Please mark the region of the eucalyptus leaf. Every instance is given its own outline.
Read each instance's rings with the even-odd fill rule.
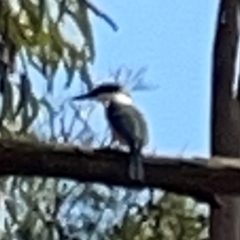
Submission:
[[[29,101],[29,100],[31,96],[31,84],[30,80],[26,74],[21,74],[20,77],[19,94],[19,102],[18,102],[15,114],[15,117],[17,117],[22,109],[27,108]]]
[[[4,84],[4,92],[2,94],[2,106],[0,120],[2,124],[2,121],[6,119],[11,120],[15,119],[14,118],[13,113],[13,90],[11,84],[7,79]]]

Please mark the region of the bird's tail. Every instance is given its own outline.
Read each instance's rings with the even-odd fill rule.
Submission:
[[[143,158],[139,151],[133,151],[131,155],[129,170],[129,175],[131,179],[136,181],[143,182],[144,180],[144,173],[143,162]]]

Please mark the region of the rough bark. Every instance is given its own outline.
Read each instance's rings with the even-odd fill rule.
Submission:
[[[128,187],[158,187],[166,190],[189,195],[208,201],[207,197],[212,193],[236,194],[240,194],[240,165],[238,159],[230,159],[218,158],[212,163],[207,159],[188,159],[160,157],[146,157],[144,164],[146,180],[143,184],[136,183],[130,180],[128,176],[128,169],[129,157],[127,153],[115,150],[105,149],[81,149],[75,146],[65,145],[56,145],[40,143],[36,144],[25,142],[18,142],[6,140],[0,140],[0,175],[40,176],[47,177],[59,177],[73,179],[83,182],[98,182],[110,185],[118,185]]]
[[[239,0],[222,0],[220,4],[217,25],[213,58],[212,112],[212,155],[219,155],[227,157],[234,157],[239,158],[240,134],[239,105],[232,98],[232,88],[235,72],[235,65],[237,50],[238,34],[237,20]],[[210,231],[210,240],[240,240],[240,197],[234,197],[227,195],[220,195],[216,198],[221,202],[221,206],[219,207],[212,206],[210,220],[211,224]],[[233,183],[226,177],[226,182],[230,185]]]

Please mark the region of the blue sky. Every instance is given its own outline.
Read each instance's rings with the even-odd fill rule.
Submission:
[[[96,16],[92,15],[93,30],[97,54],[92,73],[95,79],[103,79],[109,76],[109,69],[116,69],[123,65],[136,70],[143,66],[149,68],[144,79],[151,85],[156,85],[159,87],[153,90],[133,93],[134,100],[146,117],[150,130],[150,141],[148,151],[156,150],[161,155],[209,156],[209,130],[210,116],[209,111],[211,76],[211,59],[218,0],[177,0],[167,1],[155,0],[127,1],[117,0],[113,1],[99,0],[95,2],[100,9],[107,13],[116,21],[120,28],[118,32],[114,33],[107,24]],[[54,82],[57,87],[52,103],[56,105],[70,95],[74,95],[79,89],[79,78],[75,82],[70,91],[64,91],[62,87],[66,80],[63,71],[59,71]],[[36,93],[41,96],[45,92],[46,80],[38,73],[30,68],[31,79],[33,79],[33,87]],[[102,109],[98,108],[91,119],[93,128],[97,133],[104,128],[104,123],[101,119]],[[70,38],[75,37],[69,33]]]
[[[172,1],[144,0],[136,2],[132,1],[111,1],[101,0],[96,4],[106,12],[116,21],[120,28],[117,33],[113,33],[107,24],[96,17],[92,17],[97,51],[97,58],[93,69],[95,74],[99,76],[106,76],[110,68],[115,69],[124,64],[128,67],[136,70],[143,66],[149,67],[144,79],[150,84],[158,85],[158,89],[144,92],[137,92],[133,94],[136,104],[141,108],[149,123],[151,136],[150,149],[157,148],[158,153],[170,155],[182,154],[184,150],[184,155],[205,156],[209,155],[209,130],[210,116],[209,111],[211,71],[211,60],[218,0],[176,0]]]
[[[218,0],[181,0],[167,1],[151,0],[131,1],[122,1],[118,0],[112,1],[100,0],[95,2],[98,7],[108,14],[119,25],[119,31],[115,32],[102,20],[91,14],[96,51],[96,59],[92,69],[94,79],[103,79],[109,76],[109,69],[116,69],[123,65],[135,71],[144,66],[149,68],[145,76],[145,81],[151,85],[158,85],[157,89],[133,93],[134,100],[146,117],[150,130],[150,140],[148,151],[157,150],[157,153],[164,155],[207,156],[209,152],[209,130],[210,116],[209,111],[211,76],[211,60]],[[57,99],[53,100],[57,103],[61,99],[79,90],[79,79],[74,83],[73,90],[64,92],[62,88],[58,87]],[[33,84],[36,91],[41,92],[47,82],[34,71],[33,75],[35,80]],[[98,109],[91,119],[94,129],[99,133],[99,120],[102,116],[102,109]],[[56,76],[58,85],[65,82],[65,76],[61,70]],[[71,33],[68,37],[73,38]]]

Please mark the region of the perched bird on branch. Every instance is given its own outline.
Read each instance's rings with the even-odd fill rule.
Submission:
[[[148,132],[147,125],[145,121],[143,116],[135,106],[134,107],[133,101],[130,95],[121,85],[114,83],[106,83],[100,85],[93,89],[89,92],[83,95],[73,97],[73,100],[77,100],[94,99],[102,102],[105,108],[106,112],[106,117],[111,129],[113,138],[118,140],[120,144],[128,146],[131,160],[129,168],[129,175],[131,179],[138,181],[144,181],[144,172],[141,153],[143,148],[148,142]]]

